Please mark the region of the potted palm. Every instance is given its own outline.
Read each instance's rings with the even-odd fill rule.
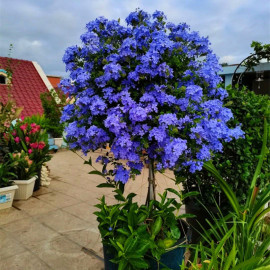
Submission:
[[[95,170],[89,173],[102,175],[107,180],[101,187],[114,187],[116,194],[116,198],[121,204],[108,205],[103,201],[98,206],[100,210],[97,214],[106,257],[106,250],[110,250],[110,261],[119,269],[157,269],[158,265],[152,264],[151,258],[161,265],[162,256],[168,253],[168,246],[173,249],[177,248],[176,243],[185,232],[181,234],[178,224],[179,215],[174,212],[181,206],[182,193],[173,189],[169,191],[177,196],[178,200],[171,198],[166,202],[167,193],[158,198],[156,194],[156,173],[168,170],[181,170],[186,167],[192,172],[201,169],[204,162],[210,159],[214,152],[221,151],[223,141],[228,141],[243,135],[240,127],[230,128],[226,124],[232,117],[231,111],[223,106],[222,100],[226,94],[225,90],[217,87],[221,79],[217,74],[220,69],[217,58],[209,48],[209,41],[195,32],[191,32],[185,23],[177,25],[165,22],[166,18],[163,12],[157,11],[152,15],[138,9],[126,18],[127,26],[122,26],[119,21],[110,21],[102,17],[88,23],[86,33],[81,36],[83,46],[72,46],[67,49],[63,58],[71,77],[61,81],[62,90],[74,100],[74,104],[68,104],[63,110],[62,121],[67,123],[66,132],[71,149],[80,149],[85,153],[109,145],[109,152],[97,159],[103,164],[102,172]],[[124,189],[127,182],[141,173],[146,163],[148,167],[148,191],[145,205],[139,206],[131,201],[132,193],[125,196]],[[169,269],[180,269],[178,261]],[[140,244],[140,239],[149,239],[148,243]],[[175,257],[183,258],[180,252]],[[117,226],[122,223],[125,230]],[[159,204],[165,202],[166,208]],[[135,217],[142,216],[133,222]],[[180,179],[172,179],[178,183]],[[106,269],[114,268],[106,265]],[[88,164],[92,165],[91,159]],[[125,218],[129,219],[127,224]]]
[[[10,173],[10,168],[14,165],[9,162],[2,162],[4,163],[0,163],[0,210],[4,209],[9,208],[12,206],[13,201],[15,192],[18,188],[18,186],[13,183],[10,179],[16,177],[16,175],[11,172]]]

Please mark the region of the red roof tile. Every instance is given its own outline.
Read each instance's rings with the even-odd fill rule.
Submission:
[[[42,114],[43,110],[42,105],[40,99],[40,93],[44,92],[48,90],[40,75],[31,61],[15,59],[11,58],[10,65],[7,57],[0,57],[0,69],[8,70],[9,65],[13,73],[12,77],[12,81],[11,94],[16,103],[17,107],[24,107],[21,116],[30,116],[34,114]],[[8,90],[7,85],[0,84],[0,101],[5,102],[7,101],[8,94]]]

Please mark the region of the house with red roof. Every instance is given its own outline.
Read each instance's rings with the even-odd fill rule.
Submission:
[[[18,107],[23,107],[23,110],[21,116],[30,116],[34,114],[43,114],[43,110],[40,98],[40,94],[47,91],[54,91],[53,89],[54,87],[38,63],[33,61],[24,60],[5,57],[0,57],[0,102],[6,103],[7,99],[10,94]],[[11,70],[12,74],[10,81],[8,75]]]

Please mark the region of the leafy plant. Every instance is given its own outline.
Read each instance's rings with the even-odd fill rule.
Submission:
[[[21,180],[27,180],[31,178],[36,175],[37,175],[37,164],[33,162],[34,161],[29,158],[29,154],[25,153],[23,150],[19,153],[17,153],[9,154],[9,160],[11,161],[12,165],[11,167],[10,165],[10,172],[12,172],[15,177],[14,180],[16,179]]]
[[[21,153],[22,151],[28,155],[29,159],[33,161],[37,171],[38,172],[43,164],[51,159],[49,152],[48,135],[45,130],[41,130],[41,126],[33,122],[31,122],[26,119],[25,121],[17,121],[10,131],[8,136],[9,148],[11,153]]]
[[[195,266],[199,251],[200,253],[203,269],[240,269],[244,270],[263,269],[270,264],[270,253],[269,249],[270,243],[270,238],[264,236],[263,225],[264,227],[264,218],[269,211],[270,213],[270,207],[266,206],[270,199],[270,184],[261,189],[257,186],[258,180],[266,152],[266,147],[268,128],[266,119],[264,119],[264,128],[263,143],[259,160],[249,188],[248,196],[244,205],[240,205],[236,195],[211,162],[206,163],[204,167],[214,175],[231,206],[231,211],[225,218],[221,213],[219,218],[213,217],[214,223],[209,222],[210,228],[207,232],[205,229],[202,238],[202,244],[195,246],[195,256],[194,260]]]
[[[9,170],[13,167],[13,164],[9,161],[7,162],[0,163],[0,188],[7,187],[12,185],[12,181],[9,180],[11,179],[15,179],[17,176]]]
[[[162,255],[170,248],[175,245],[181,236],[179,228],[179,219],[186,217],[188,215],[182,215],[176,214],[182,205],[182,201],[178,201],[174,198],[167,198],[168,191],[173,193],[182,199],[182,194],[174,189],[169,189],[162,194],[159,194],[161,201],[155,200],[151,200],[149,204],[140,206],[132,201],[135,194],[131,193],[125,198],[120,189],[116,189],[116,198],[120,199],[120,203],[112,205],[107,205],[104,196],[100,199],[100,204],[96,205],[100,210],[95,213],[99,224],[99,228],[104,245],[111,256],[111,262],[117,264],[119,270],[138,269],[148,269],[149,265],[149,260],[152,259],[159,261]]]
[[[57,89],[53,89],[49,92],[45,92],[40,94],[40,97],[42,104],[46,121],[46,128],[49,133],[54,137],[62,137],[62,135],[64,128],[64,124],[60,123],[60,119],[64,105],[66,104],[66,97],[61,90]]]
[[[239,126],[229,128],[227,122],[233,117],[231,111],[223,106],[223,100],[227,92],[217,86],[221,79],[218,74],[220,68],[217,58],[209,47],[209,39],[199,36],[198,32],[190,32],[189,25],[166,23],[166,15],[158,10],[151,15],[139,9],[126,18],[127,26],[122,26],[119,21],[110,21],[102,17],[88,23],[86,33],[81,35],[82,45],[68,47],[62,59],[71,75],[61,81],[62,89],[74,102],[63,109],[62,121],[66,122],[67,139],[72,150],[79,149],[86,153],[108,145],[109,153],[98,158],[103,164],[102,172],[89,172],[104,176],[106,180],[105,186],[118,185],[123,187],[132,178],[141,173],[146,162],[149,168],[148,193],[145,206],[128,205],[128,211],[151,210],[149,220],[144,224],[155,248],[150,245],[151,255],[157,259],[167,243],[173,244],[180,236],[176,224],[176,214],[172,211],[176,207],[170,199],[166,199],[166,193],[161,196],[161,205],[157,202],[155,189],[156,185],[155,172],[168,169],[180,171],[187,167],[192,173],[202,168],[204,162],[211,158],[211,152],[221,151],[223,141],[229,141],[233,138],[243,137],[243,133]],[[118,252],[114,253],[115,259],[121,268],[134,268],[131,257],[127,260],[128,246],[136,238],[136,246],[140,241],[140,233],[125,239],[129,244],[117,244],[104,240],[108,236],[102,233],[105,246],[114,247]],[[122,209],[117,206],[112,211],[120,211],[115,222],[120,222]],[[134,254],[141,261],[143,251]],[[116,197],[121,201],[121,192]],[[127,225],[127,230],[132,233],[131,229]],[[147,267],[142,263],[141,268]],[[103,219],[98,220],[103,224]]]
[[[213,162],[214,165],[235,193],[240,204],[245,202],[247,198],[252,176],[251,172],[255,171],[256,166],[261,147],[261,141],[263,132],[264,118],[270,119],[270,98],[267,96],[257,95],[252,91],[245,89],[234,89],[228,86],[228,96],[224,101],[227,107],[231,109],[235,118],[228,123],[234,126],[241,123],[241,128],[245,133],[245,137],[223,144],[223,149],[222,153],[216,153]],[[184,192],[195,191],[200,192],[200,200],[206,207],[215,206],[215,201],[217,201],[220,207],[224,210],[229,209],[230,207],[226,198],[221,192],[221,188],[216,182],[215,177],[205,169],[192,174],[187,171],[185,174],[176,172],[176,176],[182,177],[183,181]],[[258,184],[262,188],[268,183],[270,176],[270,153],[268,149],[270,148],[270,136],[268,133],[268,138],[265,157],[258,180]],[[192,203],[198,205],[197,201],[193,200]]]

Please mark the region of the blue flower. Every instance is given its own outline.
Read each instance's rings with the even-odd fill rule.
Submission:
[[[198,32],[192,31],[186,23],[175,24],[166,22],[166,15],[160,11],[156,11],[151,15],[139,9],[126,18],[127,25],[122,25],[117,21],[100,17],[86,24],[86,32],[81,35],[82,45],[68,47],[63,57],[63,61],[69,74],[69,78],[61,80],[61,87],[74,103],[65,106],[61,120],[66,123],[67,138],[72,148],[81,149],[85,154],[109,143],[114,159],[102,159],[103,162],[110,162],[115,165],[114,174],[114,180],[126,183],[130,177],[141,172],[143,166],[140,158],[144,149],[147,153],[148,157],[157,161],[157,170],[188,167],[191,172],[201,169],[204,162],[217,152],[222,150],[222,143],[245,136],[240,126],[231,129],[227,124],[233,117],[231,110],[223,106],[223,100],[228,96],[227,91],[217,86],[222,81],[217,72],[221,69],[216,55],[212,52],[208,38],[200,36]]]

